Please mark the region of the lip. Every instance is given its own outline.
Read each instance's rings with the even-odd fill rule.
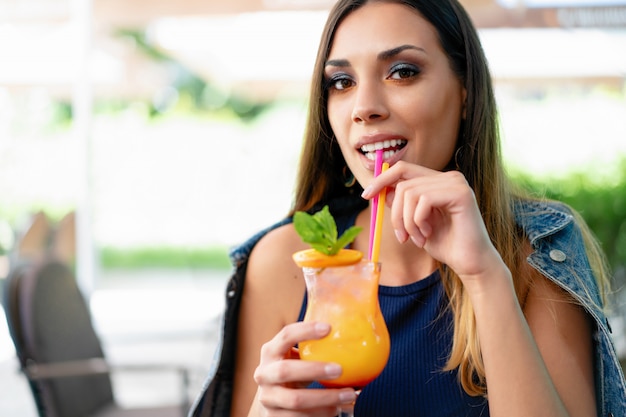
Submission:
[[[363,154],[361,150],[363,146],[379,143],[387,141],[398,140],[407,141],[407,139],[401,135],[390,133],[376,133],[374,134],[362,136],[355,146],[355,148],[360,154],[362,162],[366,169],[374,171],[375,161],[367,158],[365,154]],[[403,146],[390,156],[384,159],[384,162],[388,162],[390,166],[392,166],[401,159],[406,149],[406,144]]]

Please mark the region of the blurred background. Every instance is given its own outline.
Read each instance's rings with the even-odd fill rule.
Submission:
[[[52,230],[70,223],[68,253],[108,355],[115,360],[177,361],[193,368],[189,397],[193,399],[211,362],[229,269],[228,249],[262,228],[282,218],[289,208],[306,113],[308,83],[322,26],[334,0],[0,0],[0,283],[7,275],[22,238],[36,222],[46,222]],[[614,277],[612,327],[620,355],[626,358],[624,286],[626,274],[626,0],[461,0],[478,26],[494,79],[500,111],[504,158],[514,179],[537,194],[562,199],[581,212],[606,250]],[[20,374],[4,318],[0,323],[0,415],[27,417],[37,415],[26,382]],[[171,392],[159,384],[142,383],[143,389],[125,390],[128,380],[119,379],[121,401],[131,404],[172,399]]]

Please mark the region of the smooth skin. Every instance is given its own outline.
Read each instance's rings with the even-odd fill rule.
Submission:
[[[441,172],[452,158],[460,121],[464,114],[465,89],[451,70],[432,26],[411,8],[391,3],[370,3],[349,15],[339,26],[325,71],[329,84],[328,112],[331,124],[345,158],[359,183],[366,186],[363,197],[370,200],[385,187],[389,189],[383,229],[381,260],[384,266],[380,283],[389,286],[406,285],[430,274],[441,261],[458,273],[474,307],[488,385],[491,417],[538,416],[595,416],[591,325],[586,314],[559,288],[537,273],[522,309],[515,295],[511,274],[488,237],[473,192],[460,172]],[[339,405],[353,403],[356,393],[351,389],[300,389],[315,379],[335,377],[341,370],[334,364],[299,361],[292,347],[302,340],[322,337],[330,331],[325,323],[296,323],[305,289],[300,269],[291,260],[292,253],[305,247],[290,224],[268,233],[253,250],[249,264],[238,332],[239,343],[232,416],[335,416]],[[361,146],[389,138],[407,141],[390,159],[391,168],[374,180],[372,162],[361,153]],[[360,234],[353,247],[367,253],[367,233]],[[369,209],[358,215],[356,225],[369,229]]]

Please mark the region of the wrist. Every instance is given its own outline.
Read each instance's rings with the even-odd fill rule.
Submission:
[[[491,262],[485,263],[485,267],[475,274],[458,274],[470,299],[475,307],[484,302],[492,302],[496,299],[506,299],[511,296],[516,298],[512,275],[509,269],[502,259],[498,256],[497,260],[492,260]]]

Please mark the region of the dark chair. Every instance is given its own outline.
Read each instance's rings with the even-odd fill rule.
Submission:
[[[49,258],[35,262],[26,262],[14,266],[6,279],[4,295],[6,318],[22,371],[27,377],[40,417],[175,417],[185,415],[187,407],[187,390],[188,378],[187,371],[181,367],[160,365],[153,367],[149,366],[127,367],[121,369],[139,371],[157,371],[169,370],[181,373],[183,399],[179,405],[137,409],[123,409],[115,403],[110,375],[113,370],[106,360],[100,341],[93,327],[90,312],[83,296],[78,287],[72,270],[62,262]]]

